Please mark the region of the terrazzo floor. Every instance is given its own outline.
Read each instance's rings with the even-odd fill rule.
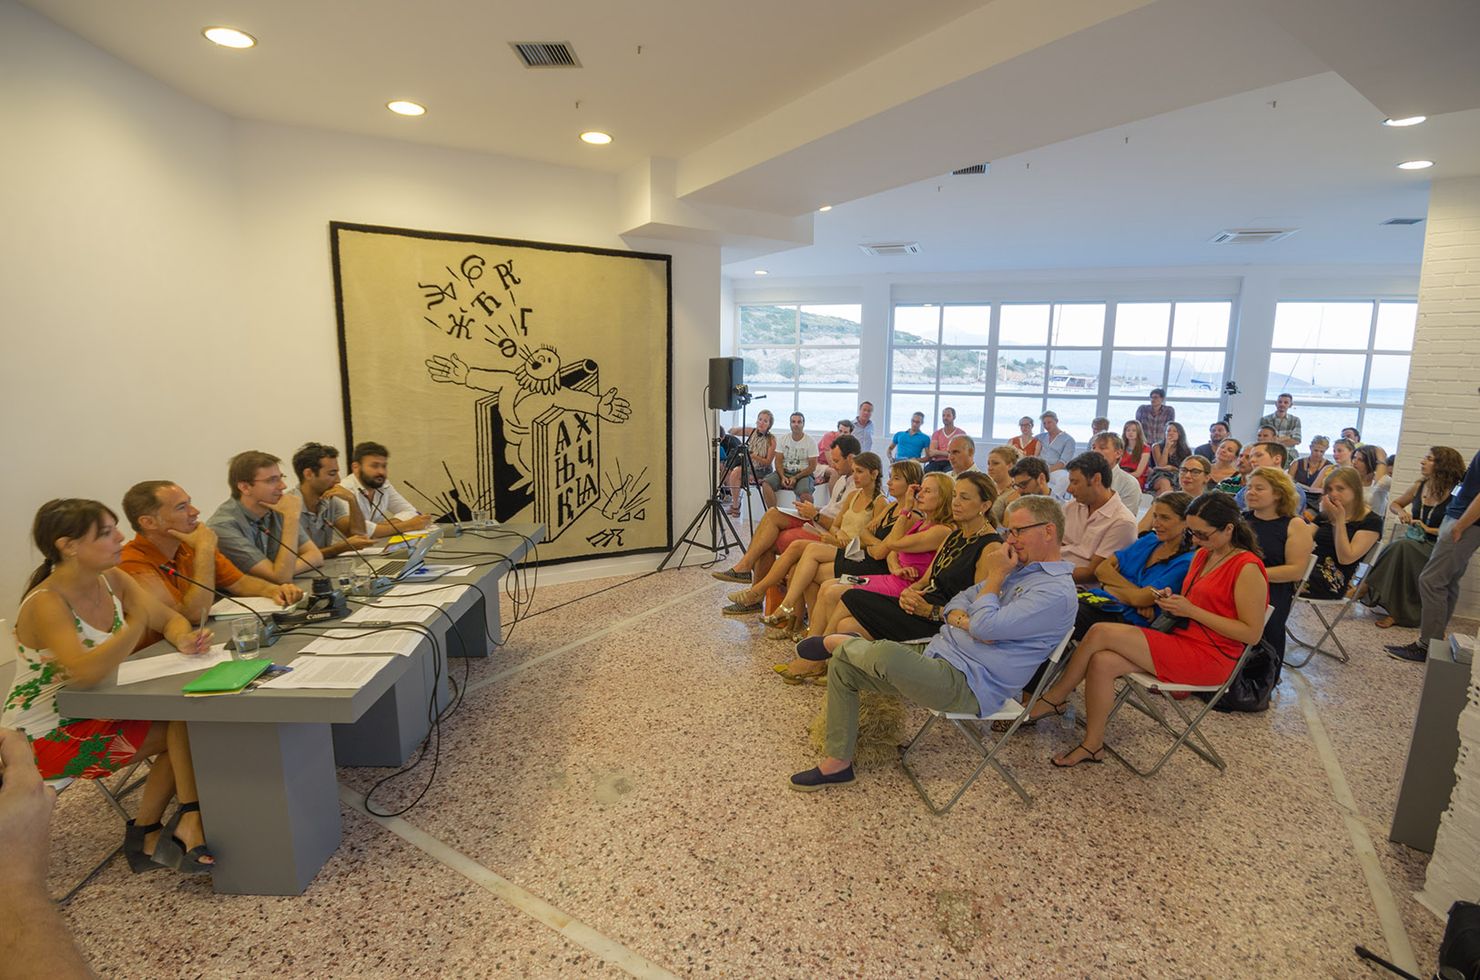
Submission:
[[[1231,764],[1224,774],[1182,751],[1152,780],[1139,779],[1115,763],[1055,771],[1046,757],[1078,739],[1067,719],[1023,732],[1002,758],[1037,799],[1031,809],[988,771],[945,818],[930,815],[896,765],[862,771],[857,784],[813,795],[789,792],[788,775],[815,762],[806,731],[822,700],[821,688],[783,686],[769,669],[788,649],[763,637],[759,621],[718,615],[727,587],[698,567],[648,576],[541,587],[508,644],[491,660],[468,664],[465,702],[442,726],[439,770],[421,802],[397,822],[368,818],[357,803],[385,770],[341,769],[345,842],[300,898],[218,896],[206,882],[109,866],[64,909],[85,953],[104,976],[666,976],[1334,976],[1379,976],[1351,953],[1357,943],[1389,956],[1380,909],[1391,894],[1392,919],[1422,972],[1432,969],[1442,924],[1413,900],[1428,856],[1386,840],[1424,669],[1388,658],[1381,646],[1411,638],[1410,630],[1377,631],[1364,611],[1341,627],[1352,663],[1320,659],[1284,677],[1268,713],[1211,716],[1204,728]],[[60,894],[114,842],[117,825],[97,794],[78,786],[62,794],[54,824],[53,889]],[[1382,873],[1371,887],[1306,718],[1309,705],[1325,730]],[[970,759],[959,736],[938,730],[920,756],[928,778],[941,789]],[[1152,753],[1160,741],[1144,718],[1126,712],[1109,733],[1122,752]],[[426,786],[427,766],[375,792],[375,806],[395,810]],[[567,601],[616,583],[621,587],[568,605]]]

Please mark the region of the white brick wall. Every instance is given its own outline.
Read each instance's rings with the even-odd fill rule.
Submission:
[[[1418,297],[1418,319],[1401,432],[1402,450],[1394,480],[1395,491],[1417,480],[1418,463],[1430,445],[1451,445],[1468,461],[1480,446],[1480,177],[1434,181],[1426,225],[1425,247]],[[1457,615],[1480,619],[1480,562],[1474,562],[1465,580]]]

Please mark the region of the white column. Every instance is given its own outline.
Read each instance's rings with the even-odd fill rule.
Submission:
[[[1223,411],[1232,414],[1231,435],[1245,442],[1254,437],[1259,419],[1264,415],[1264,398],[1269,376],[1270,354],[1273,344],[1275,310],[1278,299],[1279,277],[1273,270],[1251,269],[1243,278],[1236,311],[1231,361],[1225,376],[1238,384],[1239,394],[1224,396]]]
[[[859,400],[869,400],[875,403],[875,422],[876,446],[879,433],[888,428],[887,383],[888,357],[888,334],[891,314],[892,286],[886,279],[872,278],[864,282],[861,293],[862,317],[859,385]]]

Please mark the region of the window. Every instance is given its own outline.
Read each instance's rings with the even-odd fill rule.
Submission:
[[[1116,304],[1107,415],[1114,431],[1120,432],[1124,422],[1134,418],[1136,408],[1147,402],[1151,389],[1162,387],[1194,446],[1205,439],[1209,425],[1221,418],[1220,409],[1232,310],[1231,301],[1196,302],[1129,302]]]
[[[991,306],[982,305],[925,305],[895,307],[889,381],[890,405],[887,431],[891,433],[909,428],[911,414],[917,411],[926,414],[925,432],[939,427],[940,410],[951,406],[957,414],[956,425],[974,436],[982,435],[990,369],[989,348]]]
[[[808,430],[831,430],[838,419],[855,417],[858,401],[861,305],[778,305],[742,305],[739,309],[739,354],[744,360],[745,381],[754,395],[765,397],[750,407],[751,416],[761,408],[769,408],[783,428],[785,418],[795,410],[806,414]]]
[[[1357,427],[1364,442],[1376,444],[1389,453],[1396,452],[1416,322],[1416,303],[1411,301],[1341,301],[1337,302],[1283,302],[1277,303],[1270,373],[1266,395],[1266,413],[1274,411],[1274,399],[1281,393],[1290,393],[1295,403],[1291,412],[1301,418],[1302,440],[1307,444],[1317,434],[1336,441],[1343,427]]]
[[[905,429],[914,410],[930,413],[927,428],[938,426],[940,410],[948,405],[957,411],[957,424],[971,434],[1002,442],[1018,433],[1018,420],[1025,415],[1037,422],[1045,409],[1057,412],[1062,427],[1082,443],[1089,435],[1093,418],[1104,413],[1117,431],[1155,387],[1164,387],[1190,437],[1199,436],[1219,417],[1233,303],[1223,301],[1117,303],[1092,302],[973,304],[902,304],[894,306],[889,379],[889,429]]]

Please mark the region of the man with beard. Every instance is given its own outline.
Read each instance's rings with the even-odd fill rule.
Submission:
[[[365,533],[372,538],[382,538],[407,531],[419,530],[428,526],[433,518],[421,513],[400,494],[389,481],[387,476],[389,451],[384,445],[373,442],[362,442],[355,445],[351,457],[351,475],[344,480],[343,486],[353,494],[365,521]]]

